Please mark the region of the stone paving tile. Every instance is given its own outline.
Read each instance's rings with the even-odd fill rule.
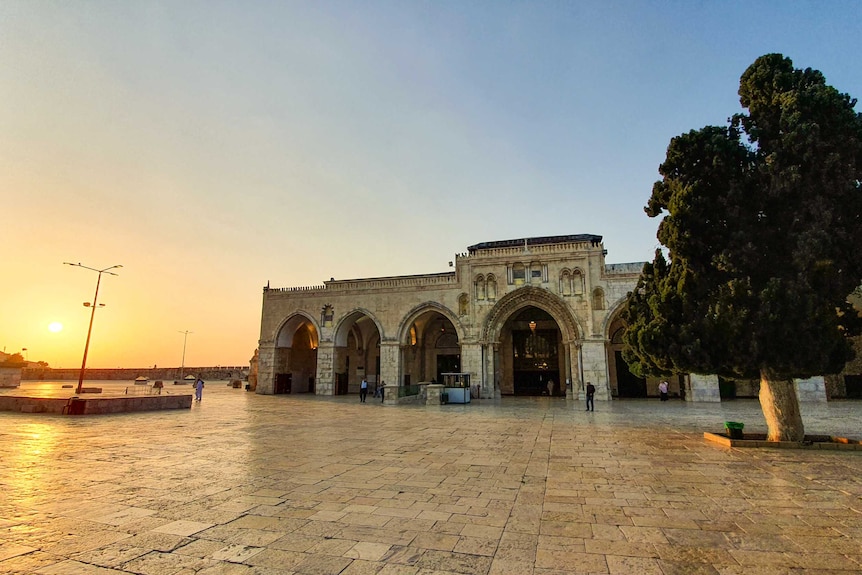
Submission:
[[[607,403],[585,416],[576,402],[513,398],[446,408],[359,406],[352,397],[260,396],[213,385],[205,401],[189,410],[84,418],[0,413],[0,452],[6,454],[0,472],[0,573],[121,573],[188,575],[555,575],[570,573],[693,575],[820,575],[862,572],[862,454],[847,452],[721,448],[703,441],[703,430],[720,430],[723,420],[745,421],[754,432],[765,430],[757,402],[743,400],[716,405],[630,401]],[[862,402],[802,405],[808,432],[850,435],[862,428]],[[158,443],[150,441],[153,429],[160,430]]]

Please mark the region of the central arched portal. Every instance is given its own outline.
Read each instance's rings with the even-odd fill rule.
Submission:
[[[503,325],[500,340],[500,358],[502,375],[500,392],[504,395],[533,396],[547,395],[554,396],[565,395],[564,378],[560,375],[565,373],[565,361],[562,333],[557,323],[549,313],[535,306],[527,306],[510,316]]]

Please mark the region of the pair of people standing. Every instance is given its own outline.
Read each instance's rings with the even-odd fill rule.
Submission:
[[[368,391],[368,384],[367,379],[363,378],[360,385],[360,402],[365,404],[366,400]],[[384,399],[384,394],[385,382],[381,382],[379,385],[375,383],[374,397],[380,397],[382,403]]]
[[[204,382],[199,375],[195,382],[195,401],[202,401],[202,393],[204,386]]]

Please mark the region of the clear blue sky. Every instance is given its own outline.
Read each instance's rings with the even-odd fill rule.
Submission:
[[[0,346],[68,368],[79,364],[88,317],[80,302],[91,299],[95,275],[60,264],[69,260],[100,268],[122,263],[121,276],[104,280],[100,297],[110,306],[98,312],[90,361],[93,366],[179,365],[184,330],[191,330],[188,361],[194,364],[247,363],[258,338],[262,286],[310,285],[329,279],[441,272],[455,253],[476,242],[553,234],[590,233],[604,235],[608,263],[651,259],[657,223],[642,212],[671,136],[725,120],[739,110],[738,77],[759,55],[780,51],[798,66],[819,68],[832,86],[857,97],[862,95],[862,2],[418,2],[398,2],[0,1],[0,191],[2,195],[4,280],[0,286]],[[67,328],[50,334],[45,327],[54,320]]]

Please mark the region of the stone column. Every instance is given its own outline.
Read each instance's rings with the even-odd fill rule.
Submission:
[[[426,387],[426,405],[441,405],[441,395],[444,388],[443,384],[428,384]]]
[[[799,402],[828,402],[826,392],[824,376],[815,376],[807,379],[794,379],[797,396]]]
[[[569,400],[576,398],[576,385],[572,370],[573,360],[572,354],[574,353],[576,346],[571,343],[564,343],[565,367],[564,382],[566,399]]]
[[[320,342],[317,352],[315,395],[334,395],[335,391],[335,368],[334,364],[335,356],[335,344],[331,341],[326,342]]]
[[[489,345],[489,359],[490,363],[491,385],[490,393],[492,393],[491,397],[495,399],[501,399],[501,390],[499,384],[499,376],[498,372],[499,368],[499,342],[495,342]]]
[[[595,400],[600,401],[607,401],[611,399],[611,393],[607,376],[608,371],[607,366],[607,356],[605,348],[605,342],[602,338],[593,340],[585,340],[582,342],[581,355],[583,363],[583,376],[584,380],[583,385],[585,386],[587,382],[592,382],[596,389]]]
[[[384,392],[384,403],[391,405],[396,405],[398,401],[398,388],[402,382],[399,381],[400,365],[400,345],[398,341],[381,341],[380,346],[380,378],[386,385]]]
[[[273,341],[266,342],[260,341],[259,346],[258,383],[255,393],[262,394],[273,394],[275,383],[275,345]]]
[[[485,399],[493,399],[498,396],[497,391],[495,374],[496,370],[494,344],[482,344],[481,350],[483,355],[482,368],[483,379],[482,386],[480,390],[480,398]]]
[[[474,343],[461,343],[461,372],[470,374],[470,384],[471,388],[479,387],[481,392],[482,380],[481,376],[483,367],[482,364],[482,348],[481,344],[473,342]]]
[[[690,386],[690,393],[686,396],[693,402],[721,402],[718,375],[689,374]]]

